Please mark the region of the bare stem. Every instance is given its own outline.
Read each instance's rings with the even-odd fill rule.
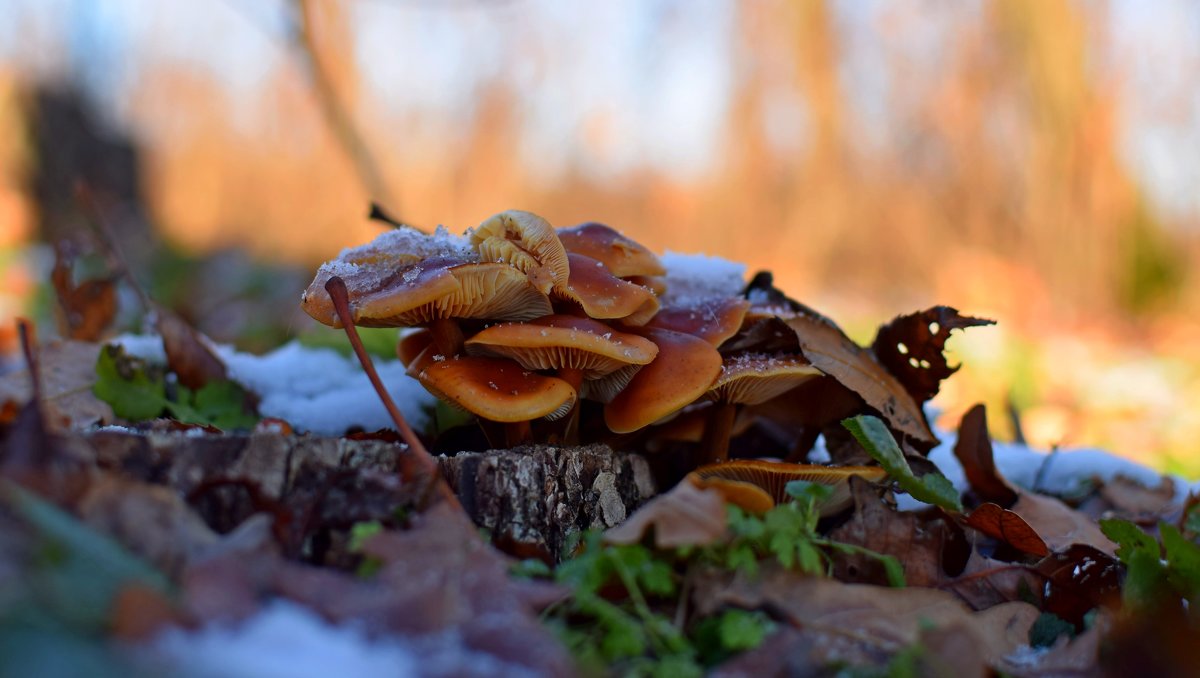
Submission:
[[[392,398],[385,388],[357,332],[349,306],[348,293],[344,282],[339,276],[332,276],[325,287],[333,302],[336,311],[353,348],[364,370],[408,447],[413,461],[419,466],[419,471],[428,478],[430,482],[440,484],[440,495],[456,504],[457,500],[441,478],[436,462],[409,426]]]
[[[723,462],[728,460],[729,444],[734,422],[737,414],[736,405],[732,403],[719,401],[714,405],[710,418],[706,423],[701,445],[701,464]]]

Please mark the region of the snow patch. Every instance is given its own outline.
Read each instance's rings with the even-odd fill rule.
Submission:
[[[684,254],[668,251],[658,258],[666,270],[666,292],[662,298],[663,305],[686,307],[696,306],[708,300],[740,296],[744,287],[745,265],[719,257],[700,254]]]

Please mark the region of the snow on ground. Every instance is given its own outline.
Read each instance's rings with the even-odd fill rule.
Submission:
[[[231,377],[260,397],[260,412],[263,416],[279,418],[289,422],[296,431],[324,435],[343,435],[351,426],[371,431],[394,426],[357,360],[327,348],[307,348],[294,341],[261,356],[240,352],[226,346],[215,347],[220,358],[226,363]],[[396,360],[376,360],[375,364],[381,379],[411,426],[416,430],[427,426],[428,412],[436,401],[416,380],[406,375],[404,366]],[[154,362],[165,362],[161,339],[155,336],[125,335],[116,340],[130,353]]]
[[[193,631],[171,629],[135,652],[135,657],[151,674],[182,676],[188,678],[299,678],[331,676],[430,677],[476,675],[507,676],[528,676],[531,672],[466,647],[457,633],[451,632],[407,638],[373,638],[358,624],[331,624],[305,607],[279,599],[268,604],[256,614],[238,623],[212,623]]]

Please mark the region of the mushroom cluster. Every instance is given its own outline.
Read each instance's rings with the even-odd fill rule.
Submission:
[[[409,374],[440,399],[477,416],[493,443],[511,446],[537,437],[574,443],[579,427],[580,400],[595,401],[591,408],[613,434],[630,434],[655,424],[700,443],[696,464],[724,461],[741,414],[822,374],[805,359],[792,333],[779,331],[780,315],[795,312],[743,296],[742,281],[698,273],[673,275],[652,251],[604,224],[592,223],[557,229],[530,212],[508,211],[495,215],[459,237],[441,228],[429,235],[406,227],[384,233],[367,245],[349,249],[322,266],[301,300],[304,311],[323,324],[341,326],[324,284],[333,276],[341,277],[348,290],[353,323],[360,326],[420,328],[403,337],[397,351]]]

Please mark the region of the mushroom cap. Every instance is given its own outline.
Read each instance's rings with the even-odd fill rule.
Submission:
[[[572,409],[576,400],[576,390],[563,380],[529,371],[508,359],[465,356],[447,357],[437,354],[435,346],[430,346],[409,366],[408,373],[415,378],[429,391],[440,399],[485,419],[500,422],[520,422],[541,418],[554,419],[562,417]]]
[[[460,259],[439,257],[425,260],[397,271],[379,286],[371,289],[350,288],[350,302],[355,324],[368,327],[405,327],[422,325],[440,318],[523,320],[541,316],[553,312],[549,300],[530,283],[524,274],[506,263],[469,263]],[[305,310],[318,320],[336,327],[340,326],[332,309],[332,303],[324,289],[317,291],[310,286],[305,299]],[[328,316],[319,316],[313,311],[325,309],[317,304],[328,305]]]
[[[661,309],[646,325],[653,327],[672,330],[694,335],[707,341],[715,347],[719,346],[739,331],[750,304],[749,300],[739,297],[706,299],[688,307],[668,306]]]
[[[509,210],[492,216],[470,232],[470,244],[478,251],[482,261],[508,263],[525,273],[533,285],[544,294],[548,294],[553,286],[568,281],[569,267],[566,250],[552,226],[544,219],[533,213],[515,210]]]
[[[594,222],[587,222],[576,226],[558,229],[558,235],[567,251],[579,254],[603,262],[613,275],[623,278],[633,276],[665,276],[665,269],[659,260],[649,249],[606,225]]]
[[[577,303],[589,317],[601,319],[623,319],[627,324],[634,325],[644,324],[657,312],[659,305],[658,299],[651,290],[625,281],[611,274],[602,262],[579,254],[570,253],[568,257],[570,264],[569,276],[565,283],[554,287],[552,295]]]
[[[823,374],[799,354],[738,353],[725,358],[720,375],[705,394],[705,398],[722,402],[753,405],[765,402]]]
[[[787,482],[798,480],[825,485],[833,488],[833,493],[818,505],[822,516],[831,515],[847,508],[853,502],[849,485],[849,478],[856,475],[875,483],[886,477],[886,470],[877,466],[855,466],[835,467],[819,465],[795,464],[762,460],[736,460],[727,462],[702,466],[688,475],[701,486],[715,478],[744,482],[762,488],[776,504],[791,500],[786,491]],[[719,483],[715,488],[722,490]]]
[[[523,323],[503,323],[486,328],[464,342],[468,354],[510,358],[530,370],[580,369],[584,379],[597,379],[630,365],[644,365],[652,361],[659,351],[653,342],[636,335],[616,331],[607,325],[592,319],[566,315],[549,315]]]
[[[628,385],[604,407],[604,417],[609,429],[620,434],[637,430],[681,409],[703,395],[721,372],[721,356],[708,342],[687,334],[662,329],[640,328],[637,333],[656,344],[659,349],[657,357],[633,376]]]
[[[665,276],[625,276],[623,279],[651,290],[657,296],[661,298],[669,290]]]
[[[427,348],[434,343],[434,334],[425,328],[409,332],[402,336],[397,344],[397,356],[403,365],[408,366]]]
[[[686,479],[699,489],[715,489],[721,494],[725,502],[737,506],[749,513],[758,514],[763,514],[776,506],[776,502],[768,492],[754,483],[717,476],[702,477],[693,473]]]

